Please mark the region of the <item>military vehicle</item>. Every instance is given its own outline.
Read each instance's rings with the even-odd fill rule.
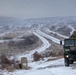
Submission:
[[[65,66],[69,66],[71,63],[72,65],[75,60],[76,62],[76,31],[74,31],[74,32],[69,38],[65,39],[64,40],[64,46],[63,44],[64,52],[64,56]],[[60,41],[61,46],[62,45],[62,41]]]

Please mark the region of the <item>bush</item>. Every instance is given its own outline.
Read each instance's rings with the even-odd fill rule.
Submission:
[[[38,38],[36,36],[32,35],[31,36],[23,37],[21,38],[24,40],[16,41],[10,41],[8,44],[9,47],[16,47],[20,49],[23,48],[27,48],[25,47],[30,46],[34,44],[38,41]]]
[[[4,64],[9,64],[10,65],[11,64],[9,60],[8,59],[5,54],[3,54],[0,56],[1,60],[1,64],[3,65]]]

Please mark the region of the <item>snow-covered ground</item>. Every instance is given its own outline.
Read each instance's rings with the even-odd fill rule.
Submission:
[[[48,58],[44,58],[46,59],[35,62],[31,62],[31,61],[27,64],[32,68],[28,70],[16,70],[12,72],[9,72],[5,70],[1,71],[0,70],[0,74],[5,75],[75,75],[76,71],[76,65],[75,67],[76,63],[75,62],[72,66],[71,64],[70,67],[65,67],[64,63],[64,59],[63,58],[51,61],[47,61]],[[20,59],[20,58],[25,56],[28,57],[28,58],[29,60],[27,61],[32,60],[30,59],[29,58],[31,58],[31,55],[36,51],[40,52],[44,50],[46,50],[46,47],[47,49],[50,45],[48,41],[44,38],[46,36],[50,38],[52,39],[50,40],[56,40],[53,42],[55,42],[59,43],[59,39],[57,39],[46,34],[39,30],[36,31],[32,33],[34,34],[41,39],[43,43],[41,47],[38,48],[29,52],[28,54],[24,55],[18,55],[18,59]]]
[[[70,24],[69,27],[69,28],[73,30],[71,31],[70,35],[72,35],[75,30],[74,27],[73,28]]]
[[[37,33],[35,32],[32,33],[37,36],[38,38],[39,36],[39,40],[40,38],[43,44],[39,47],[29,52],[29,54],[24,54],[17,56],[17,59],[21,59],[21,57],[25,57],[24,56],[28,58],[28,59],[32,59],[31,58],[33,54],[33,53],[37,51],[37,52],[41,52],[47,49],[51,44],[43,37]]]
[[[34,31],[33,34],[40,38],[39,39],[41,39],[41,40],[43,44],[41,46],[27,53],[25,53],[21,55],[18,55],[16,56],[16,59],[18,59],[18,60],[21,59],[21,57],[27,57],[28,58],[28,66],[31,67],[29,70],[16,70],[12,72],[9,72],[5,70],[0,70],[0,75],[75,75],[76,74],[76,63],[73,64],[73,65],[70,65],[69,67],[65,67],[65,65],[64,65],[64,59],[62,58],[61,59],[53,60],[53,61],[47,61],[48,60],[48,58],[44,58],[44,60],[41,60],[36,62],[32,62],[32,54],[36,51],[39,52],[45,51],[46,49],[49,48],[49,46],[51,46],[51,44],[49,43],[49,41],[46,39],[47,38],[53,41],[53,42],[60,44],[60,40],[55,37],[51,36],[45,33],[43,31],[42,32],[40,28],[43,27],[43,25],[42,26],[41,25],[39,25],[39,28],[35,30],[35,31],[33,30]],[[33,24],[33,23],[31,23],[31,22],[34,22],[31,20],[31,22],[27,24],[25,22],[27,21],[24,21],[24,24],[23,21],[19,23],[15,23],[11,25],[11,29],[13,27],[14,24],[14,28],[16,24],[18,25],[16,27],[20,25],[22,25],[20,27],[25,25],[28,25],[28,27],[31,27],[31,24]],[[49,32],[53,33],[53,34],[56,34],[62,37],[67,38],[66,36],[63,36],[64,35],[58,34],[58,33],[54,32],[53,31],[47,30]],[[71,34],[73,33],[74,30],[75,30],[70,24],[69,28],[72,29]],[[59,24],[61,21],[60,20],[57,22],[54,23],[54,25],[56,25]],[[4,36],[5,35],[5,33],[1,34],[0,36]],[[26,34],[23,34],[23,35],[17,36],[20,37]],[[15,39],[17,39],[17,37]],[[8,32],[5,32],[8,33]],[[67,24],[65,23],[67,25]],[[41,20],[40,20],[41,21]],[[64,21],[64,20],[63,20]],[[50,22],[50,21],[49,21]],[[41,23],[42,24],[42,23]],[[35,27],[36,28],[36,27]],[[2,41],[1,41],[2,42]],[[51,57],[50,58],[51,58]]]
[[[76,67],[70,67],[72,66],[68,67],[65,67],[64,64],[64,60],[63,59],[59,59],[57,60],[50,61],[46,62],[48,61],[43,62],[41,61],[29,63],[29,64],[31,67],[31,69],[29,70],[17,70],[13,72],[1,71],[0,72],[4,74],[2,75],[75,75],[76,73]],[[76,63],[75,64],[76,66]]]
[[[68,37],[60,34],[56,32],[52,31],[48,29],[47,28],[47,32],[52,32],[50,33],[56,34],[64,38],[68,38]]]

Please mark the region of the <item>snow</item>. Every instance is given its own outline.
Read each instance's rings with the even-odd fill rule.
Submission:
[[[76,66],[75,68],[76,63],[75,63],[69,67],[65,67],[64,63],[64,59],[63,58],[51,61],[47,61],[48,58],[46,58],[46,59],[35,62],[29,62],[28,65],[32,68],[28,70],[23,70],[25,69],[21,70],[16,70],[12,72],[8,72],[7,70],[2,70],[1,69],[0,74],[5,75],[75,75],[76,73]],[[29,52],[29,54],[24,55],[27,56],[29,58],[31,57],[29,57],[33,52],[37,51],[40,52],[44,50],[50,46],[49,42],[42,36],[43,32],[38,31],[40,32],[37,31],[32,33],[36,34],[35,35],[41,39],[43,43],[42,46],[34,50]],[[23,56],[21,55],[17,56],[20,57],[18,59],[24,56],[23,54]]]
[[[60,40],[47,34],[43,32],[38,29],[37,31],[36,29],[36,32],[45,37],[51,40],[56,43],[60,44]]]
[[[48,29],[47,30],[47,31],[52,33],[55,34],[56,34],[62,37],[67,38],[68,38],[68,37],[60,34],[56,32],[52,31]]]
[[[13,72],[9,72],[5,70],[6,71],[0,71],[2,73],[4,74],[2,75],[75,75],[76,73],[76,68],[74,68],[70,66],[71,67],[66,67],[64,66],[64,62],[63,58],[61,59],[50,61],[46,62],[48,61],[41,62],[41,61],[36,62],[32,62],[28,64],[33,68],[29,70],[17,70]],[[32,65],[33,66],[30,65],[31,63]],[[75,64],[76,66],[76,63]]]
[[[60,59],[51,61],[47,61],[47,59],[43,61],[42,60],[37,62],[29,62],[28,65],[32,68],[29,70],[17,70],[13,72],[5,72],[5,74],[3,75],[75,75],[76,71],[76,68],[74,67],[76,64],[73,64],[73,68],[72,65],[69,67],[65,67],[64,63],[64,59],[62,58]],[[55,42],[59,43],[59,40],[44,33],[39,30],[34,31],[36,32],[32,32],[41,39],[43,43],[42,46],[32,51],[28,54],[26,54],[26,56],[30,55],[35,51],[36,51],[40,52],[44,50],[48,47],[50,46],[49,42],[44,38],[45,36],[50,38],[49,39],[51,38],[51,40],[53,40]]]
[[[73,26],[69,25],[69,28],[73,29],[72,30],[70,33],[71,36],[75,30]]]
[[[0,40],[0,43],[7,42],[9,42],[9,40]]]
[[[34,31],[33,34],[37,36],[38,38],[39,36],[39,40],[40,38],[43,44],[39,47],[31,51],[27,54],[25,53],[21,55],[17,55],[16,57],[17,59],[21,59],[21,57],[27,57],[29,62],[28,61],[28,65],[32,68],[28,70],[16,70],[12,72],[8,72],[7,70],[0,70],[0,74],[3,75],[75,75],[76,73],[76,65],[75,67],[76,63],[73,63],[75,64],[68,66],[70,67],[65,67],[64,63],[64,59],[63,58],[51,61],[47,61],[48,58],[46,58],[46,59],[35,62],[30,61],[32,60],[32,55],[35,51],[40,52],[44,51],[50,46],[52,45],[48,42],[49,41],[45,39],[47,38],[53,41],[54,42],[59,44],[60,42],[60,40],[47,34],[46,34],[38,29]],[[63,37],[67,37],[65,36],[64,36],[52,31],[49,32],[56,33],[58,35],[62,36]],[[72,29],[72,33],[74,29],[71,27]]]
[[[37,33],[35,32],[33,32],[33,34],[40,38],[43,44],[39,47],[31,51],[27,54],[24,54],[23,56],[23,54],[16,57],[17,59],[21,59],[21,57],[27,57],[29,59],[30,58],[31,60],[31,58],[33,54],[33,53],[37,51],[37,52],[41,52],[47,49],[50,45],[50,43],[43,37]]]

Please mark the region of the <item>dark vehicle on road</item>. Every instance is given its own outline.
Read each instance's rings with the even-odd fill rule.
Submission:
[[[65,66],[69,66],[71,63],[72,65],[75,60],[76,62],[76,30],[68,39],[64,39],[64,46],[63,44],[64,52],[64,56]],[[61,41],[60,44],[62,44]]]

